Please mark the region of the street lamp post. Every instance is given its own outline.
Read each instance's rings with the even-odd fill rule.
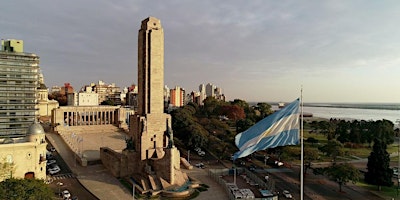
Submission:
[[[61,197],[61,188],[60,187],[64,184],[61,182],[57,182],[58,188],[58,193]]]

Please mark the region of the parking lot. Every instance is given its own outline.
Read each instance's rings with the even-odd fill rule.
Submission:
[[[61,157],[58,153],[56,149],[49,144],[47,150],[48,148],[48,163],[49,161],[53,164],[49,164],[47,171],[49,186],[54,192],[55,196],[59,199],[64,199],[79,200],[77,199],[97,200],[97,198],[83,187],[77,179],[75,174],[73,174],[68,166]],[[54,170],[54,174],[50,169],[56,168],[56,165],[60,170]]]

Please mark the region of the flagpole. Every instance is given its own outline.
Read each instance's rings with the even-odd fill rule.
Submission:
[[[301,154],[301,165],[300,174],[301,172],[300,179],[300,200],[303,200],[304,190],[304,155],[304,151],[303,134],[303,93],[303,89],[301,86],[301,95],[300,99],[301,103],[301,117],[300,132]]]

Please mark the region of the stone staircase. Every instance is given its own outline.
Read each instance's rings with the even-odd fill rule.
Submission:
[[[89,126],[61,126],[57,127],[58,133],[63,134],[80,133],[84,134],[85,133],[92,133],[111,132],[117,132],[121,131],[121,129],[113,125],[93,125]]]

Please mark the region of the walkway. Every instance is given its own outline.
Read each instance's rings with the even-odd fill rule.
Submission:
[[[132,198],[132,194],[114,177],[101,165],[94,165],[83,167],[76,163],[73,152],[69,149],[65,143],[58,134],[50,133],[46,133],[46,136],[51,144],[53,145],[72,171],[77,177],[78,180],[81,184],[98,198],[103,199],[123,200]]]

